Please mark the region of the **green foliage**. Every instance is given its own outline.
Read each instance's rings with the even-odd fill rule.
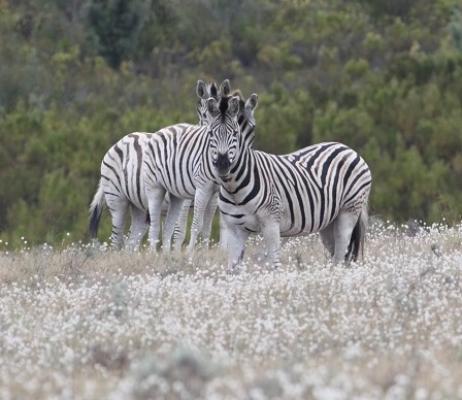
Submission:
[[[245,93],[258,92],[256,147],[268,151],[282,154],[318,141],[341,141],[358,150],[371,167],[374,178],[370,212],[398,221],[419,217],[430,222],[445,218],[450,222],[460,220],[462,212],[462,35],[461,10],[457,0],[392,1],[360,0],[353,2],[319,0],[278,2],[271,0],[195,0],[188,2],[177,0],[46,0],[0,1],[0,213],[0,237],[16,244],[22,235],[32,243],[44,242],[61,243],[69,231],[71,240],[86,239],[87,209],[97,184],[100,162],[106,150],[123,135],[133,131],[154,131],[173,122],[196,122],[194,89],[197,79],[228,78]],[[108,236],[108,222],[106,217],[101,234]]]
[[[450,30],[454,44],[455,47],[460,51],[462,51],[462,13],[460,9],[455,9],[453,14],[452,17],[450,25]]]
[[[88,9],[88,24],[94,36],[95,43],[94,46],[112,67],[118,68],[123,60],[132,53],[137,44],[137,40],[144,23],[144,16],[147,10],[146,1],[142,0],[133,0],[129,1],[121,0],[91,0]]]

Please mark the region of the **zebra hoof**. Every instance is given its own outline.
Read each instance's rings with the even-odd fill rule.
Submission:
[[[235,266],[231,267],[228,267],[226,272],[227,272],[228,275],[237,275],[241,272],[239,268]]]
[[[281,262],[274,262],[270,264],[269,265],[269,269],[273,271],[280,270],[282,266]]]

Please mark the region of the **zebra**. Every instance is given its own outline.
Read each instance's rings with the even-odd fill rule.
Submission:
[[[118,248],[122,247],[126,212],[130,207],[131,215],[131,221],[130,233],[128,242],[131,248],[137,249],[149,225],[148,203],[142,181],[142,172],[145,148],[148,142],[149,137],[159,135],[159,133],[146,133],[134,132],[123,137],[108,150],[103,158],[101,166],[101,176],[97,191],[90,206],[90,237],[96,238],[99,223],[104,203],[108,206],[112,219],[112,227],[111,242],[113,247]],[[230,85],[228,80],[223,81],[219,89],[214,82],[207,84],[199,79],[196,88],[198,98],[196,110],[198,115],[200,126],[206,126],[208,117],[206,101],[209,97],[218,98],[219,90],[226,94],[230,93]],[[187,199],[179,217],[175,239],[176,247],[180,248],[185,236],[187,217],[192,201]],[[167,129],[188,130],[192,125],[187,124],[178,124]],[[163,212],[168,208],[169,199],[167,195],[161,206]]]
[[[262,232],[270,262],[276,267],[280,265],[280,238],[319,232],[324,245],[333,259],[334,263],[356,261],[360,252],[363,252],[368,213],[367,207],[372,181],[371,171],[359,154],[344,144],[333,142],[315,144],[285,155],[276,155],[256,150],[248,146],[242,135],[231,132],[223,133],[218,122],[223,118],[223,100],[210,98],[207,102],[211,118],[209,140],[210,157],[215,160],[214,166],[220,185],[218,204],[227,232],[228,267],[231,271],[242,261],[246,240],[250,233]]]
[[[162,131],[162,135],[152,136],[149,140],[144,157],[145,166],[143,179],[147,196],[150,219],[149,239],[151,248],[155,248],[159,238],[160,215],[159,210],[159,204],[167,191],[170,195],[170,205],[164,226],[163,239],[164,246],[169,250],[174,224],[184,199],[194,199],[194,211],[188,252],[192,252],[196,243],[198,234],[204,224],[204,210],[216,208],[216,195],[218,191],[218,181],[214,173],[213,162],[208,156],[208,126],[182,130],[176,129],[167,129]],[[245,102],[240,95],[228,95],[221,89],[222,104],[226,104],[222,114],[223,118],[219,121],[220,129],[225,133],[233,135],[241,132],[251,147],[253,141],[253,125],[248,121],[249,115],[239,106]],[[221,231],[221,237],[226,235]]]

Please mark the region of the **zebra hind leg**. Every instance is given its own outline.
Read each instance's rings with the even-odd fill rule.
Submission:
[[[106,203],[110,212],[112,221],[111,246],[116,249],[120,249],[122,247],[124,239],[125,218],[128,207],[128,202],[126,199],[118,197],[106,196]]]
[[[146,214],[146,210],[141,210],[137,208],[132,205],[130,209],[131,211],[131,218],[130,235],[128,241],[128,247],[130,250],[137,251],[139,248],[141,242],[146,233],[149,226],[147,221]]]
[[[330,257],[334,256],[335,249],[334,232],[334,224],[332,223],[329,225],[320,232],[320,236],[323,244],[326,249],[328,252]]]
[[[340,263],[349,261],[350,246],[354,229],[359,222],[359,216],[360,210],[348,210],[346,211],[341,211],[334,221],[333,233],[334,241],[334,255],[333,259],[334,263]]]

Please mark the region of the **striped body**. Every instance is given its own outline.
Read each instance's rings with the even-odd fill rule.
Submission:
[[[149,186],[160,186],[172,195],[184,199],[194,199],[197,186],[205,184],[210,185],[217,185],[212,170],[204,168],[208,165],[201,160],[207,152],[206,128],[192,125],[181,124],[162,129],[154,135],[150,135],[146,140],[144,148],[143,173],[141,180]]]
[[[249,151],[242,153],[242,160],[236,168],[236,173],[231,180],[223,184],[219,199],[219,207],[228,223],[250,232],[257,232],[261,230],[261,221],[270,215],[278,220],[281,236],[294,236],[322,231],[334,221],[340,211],[357,208],[368,196],[371,183],[371,175],[368,166],[356,152],[341,143],[320,143],[283,156],[272,155],[259,151]]]
[[[101,168],[101,177],[104,183],[104,194],[108,199],[112,197],[117,198],[125,198],[130,204],[139,209],[147,211],[148,204],[142,181],[142,168],[144,160],[144,153],[146,144],[150,136],[157,135],[154,133],[143,133],[135,132],[127,135],[121,139],[110,148],[105,155],[102,161]]]
[[[122,220],[126,209],[130,208],[132,215],[132,225],[130,231],[130,242],[132,247],[137,248],[148,227],[149,222],[148,201],[145,188],[143,168],[145,168],[145,152],[152,137],[158,137],[163,133],[159,132],[154,133],[136,132],[126,135],[110,148],[106,153],[101,164],[101,181],[100,186],[106,203],[114,220],[120,220],[119,224],[113,224],[112,241],[118,248],[121,244],[123,231]],[[180,247],[184,240],[187,217],[193,201],[186,201],[183,206],[174,237],[176,245]],[[163,201],[159,206],[163,215],[167,213],[170,202],[168,192]],[[195,126],[187,124],[179,124],[170,128],[181,132]]]

